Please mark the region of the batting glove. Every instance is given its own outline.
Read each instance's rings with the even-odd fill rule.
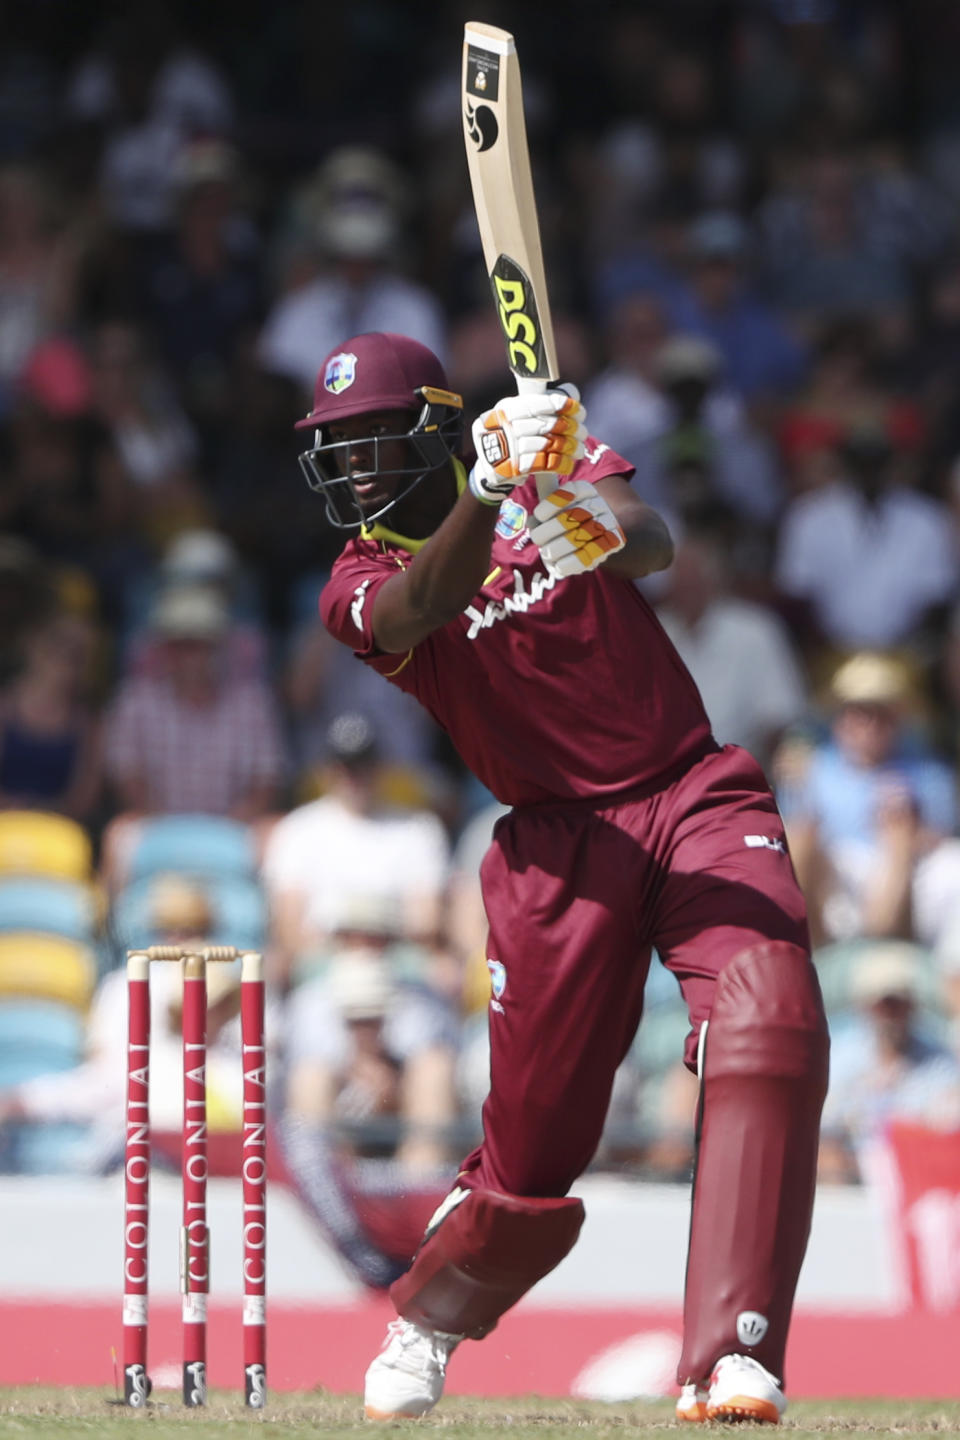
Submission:
[[[537,523],[530,528],[530,536],[550,571],[562,577],[585,573],[595,568],[626,545],[625,535],[611,507],[593,485],[585,481],[574,481],[558,487],[538,503],[533,512],[533,518]]]
[[[527,392],[507,397],[477,419],[471,427],[477,459],[469,478],[471,492],[484,503],[499,505],[505,496],[532,473],[567,476],[583,454],[586,435],[584,412],[575,386],[568,385],[539,392]]]

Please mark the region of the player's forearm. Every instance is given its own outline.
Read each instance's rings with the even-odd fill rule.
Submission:
[[[373,615],[374,634],[378,648],[389,653],[404,652],[461,614],[482,586],[491,568],[491,550],[498,513],[497,507],[484,505],[468,492],[463,493],[428,543],[414,556],[406,570],[382,587],[378,594]]]
[[[665,569],[672,563],[674,556],[674,545],[666,523],[658,513],[640,499],[620,476],[615,476],[598,482],[597,489],[609,502],[623,530],[626,542],[623,548],[608,557],[604,562],[604,572],[635,580]]]

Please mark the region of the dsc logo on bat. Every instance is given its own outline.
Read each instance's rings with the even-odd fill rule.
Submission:
[[[510,369],[537,378],[547,378],[538,314],[529,278],[519,266],[506,255],[500,254],[491,275],[491,280],[501,325],[506,340]]]

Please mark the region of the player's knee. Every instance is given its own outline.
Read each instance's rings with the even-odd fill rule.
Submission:
[[[718,977],[706,1044],[706,1077],[750,1074],[803,1080],[825,1091],[829,1051],[827,1023],[817,973],[807,951],[788,942],[774,941],[755,945],[734,956]]]
[[[436,1330],[478,1338],[487,1333],[510,1307],[569,1252],[577,1238],[585,1214],[579,1199],[530,1199],[479,1189],[452,1193],[441,1208],[441,1218],[428,1233],[409,1270],[390,1289],[399,1315]]]

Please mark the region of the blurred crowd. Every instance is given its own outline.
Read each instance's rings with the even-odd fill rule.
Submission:
[[[316,599],[340,543],[298,471],[294,421],[305,412],[319,362],[344,337],[366,330],[402,331],[435,349],[472,415],[510,388],[473,217],[459,117],[460,37],[474,5],[253,6],[243,34],[222,3],[106,7],[47,0],[10,13],[0,77],[0,1170],[109,1168],[121,1145],[126,945],[199,937],[266,951],[275,1108],[325,1128],[344,1152],[428,1175],[448,1167],[476,1137],[486,1080],[484,918],[477,871],[500,807],[464,770],[425,713],[335,645],[319,625]],[[699,685],[719,741],[746,745],[767,768],[783,809],[834,1027],[834,1062],[825,1125],[823,1175],[856,1181],[860,1149],[889,1116],[960,1126],[960,43],[960,13],[950,0],[684,0],[596,4],[587,41],[573,0],[542,8],[490,2],[483,17],[516,33],[561,369],[583,392],[590,432],[634,465],[636,489],[667,516],[678,545],[673,567],[643,587]],[[619,1078],[598,1165],[676,1176],[689,1171],[694,1094],[677,1058],[686,1022],[673,981],[654,964],[645,1023]],[[229,1132],[238,1114],[235,978],[225,971],[211,994],[211,1124]],[[175,1129],[178,980],[172,971],[155,986],[156,1124]]]

